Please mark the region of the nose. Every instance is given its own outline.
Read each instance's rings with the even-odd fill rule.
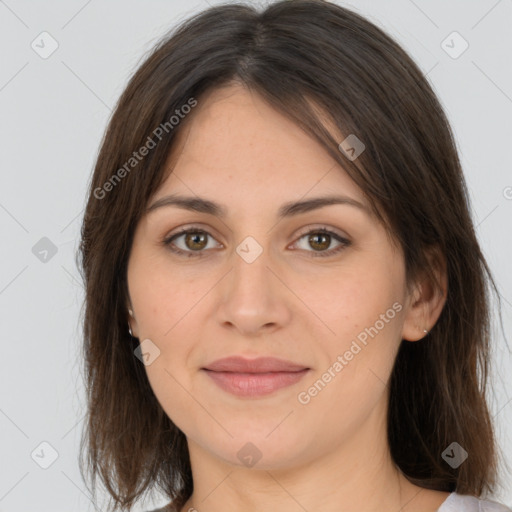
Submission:
[[[217,315],[222,325],[247,336],[257,336],[261,334],[268,334],[287,325],[290,321],[293,295],[284,283],[286,280],[276,263],[272,261],[266,248],[253,260],[254,255],[239,246],[238,251],[233,253],[230,263],[234,266],[223,280],[218,289],[218,302]]]

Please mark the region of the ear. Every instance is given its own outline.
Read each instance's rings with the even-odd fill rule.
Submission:
[[[426,255],[432,270],[432,275],[425,271],[420,274],[411,287],[411,291],[408,296],[407,304],[402,332],[402,338],[408,341],[416,341],[425,337],[430,332],[437,321],[445,304],[447,295],[447,279],[446,262],[444,257],[438,247],[427,248]]]

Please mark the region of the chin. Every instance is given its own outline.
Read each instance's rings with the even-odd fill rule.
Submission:
[[[278,435],[276,430],[269,435],[272,429],[268,429],[263,432],[249,428],[244,430],[230,430],[233,438],[223,435],[216,445],[211,443],[216,441],[209,436],[206,440],[206,449],[215,456],[224,460],[229,464],[244,468],[258,470],[273,470],[286,469],[301,463],[304,459],[308,444],[298,433],[295,435],[288,431]]]

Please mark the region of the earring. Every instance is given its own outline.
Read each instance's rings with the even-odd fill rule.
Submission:
[[[426,329],[422,329],[425,336],[424,337],[427,335],[428,335],[429,331]],[[419,326],[415,326],[419,329],[421,328]]]
[[[128,321],[128,331],[131,337],[133,337],[133,335],[130,324]],[[130,309],[128,309],[129,315],[133,317],[133,311]]]

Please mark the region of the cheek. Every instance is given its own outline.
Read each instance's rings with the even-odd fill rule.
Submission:
[[[313,279],[301,284],[298,295],[304,297],[304,301],[312,312],[316,314],[330,331],[338,337],[345,338],[349,334],[354,335],[373,325],[396,302],[402,303],[403,297],[401,293],[399,272],[394,269],[375,261],[365,261],[361,258],[360,262],[335,269],[323,275],[318,275]],[[396,311],[391,311],[389,316],[396,317]]]
[[[182,368],[183,360],[178,353],[170,353],[168,351],[163,353],[150,366],[146,366],[146,371],[149,383],[157,400],[166,414],[177,427],[184,431],[189,432],[192,426],[190,419],[201,416],[204,412],[201,408],[194,394],[189,391],[191,384],[187,378],[186,371]],[[173,352],[177,349],[173,348]]]
[[[321,337],[324,352],[327,356],[327,361],[323,361],[323,367],[318,369],[320,376],[329,371],[340,377],[332,379],[332,390],[336,389],[341,393],[349,393],[356,397],[371,391],[367,387],[377,386],[373,392],[379,391],[381,383],[386,381],[391,371],[400,341],[403,308],[402,275],[398,260],[362,256],[343,268],[308,285],[308,305],[326,328],[327,335]],[[324,381],[329,381],[331,375],[325,375]],[[331,399],[338,400],[339,395],[332,395]]]
[[[332,424],[332,428],[356,429],[381,399],[391,372],[400,340],[402,298],[396,285],[398,277],[375,266],[365,271],[339,272],[334,279],[326,280],[324,287],[325,296],[315,292],[311,303],[331,332],[326,336],[322,336],[322,347],[317,350],[323,353],[314,375],[302,388],[303,393],[299,400],[304,413],[309,418],[325,416],[325,410],[330,411],[328,423]]]
[[[145,256],[133,257],[128,274],[129,290],[137,320],[140,336],[165,340],[172,336],[174,330],[179,329],[179,322],[189,314],[200,301],[209,287],[208,282],[195,275],[194,278],[188,274],[187,270],[174,267],[162,256],[156,257]]]

